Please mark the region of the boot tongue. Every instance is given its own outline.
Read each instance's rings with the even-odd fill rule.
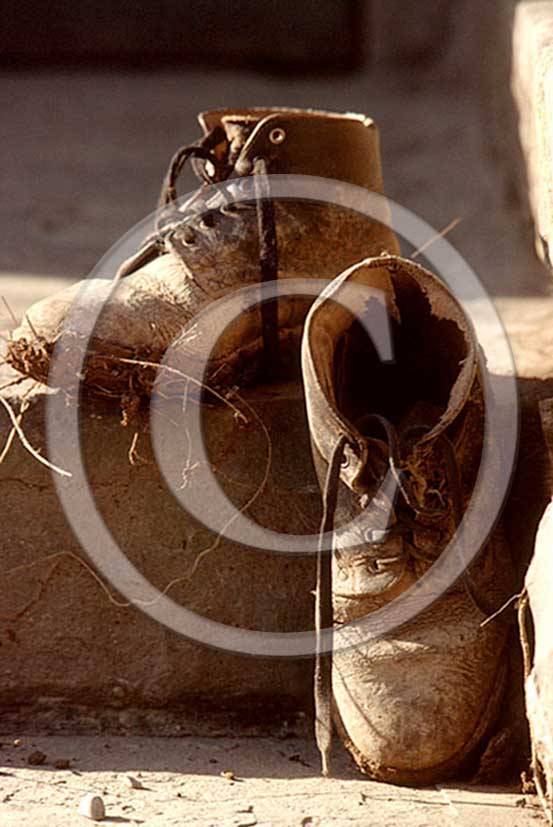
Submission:
[[[224,152],[224,160],[231,168],[235,164],[250,135],[265,113],[265,109],[260,113],[244,111],[213,110],[200,113],[198,119],[204,133],[207,134],[217,126],[222,127],[226,134],[228,145],[215,150],[217,155],[222,158]]]
[[[261,113],[242,111],[215,110],[207,112],[199,114],[199,121],[205,134],[217,126],[222,126],[225,131],[229,144],[229,161],[234,164],[252,131],[267,112],[264,109]]]
[[[229,164],[234,165],[239,155],[249,136],[255,127],[259,119],[255,117],[241,116],[222,116],[221,123],[226,132],[229,143]]]

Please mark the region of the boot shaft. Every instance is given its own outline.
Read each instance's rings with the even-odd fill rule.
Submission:
[[[375,597],[383,594],[385,603],[407,588],[431,566],[454,533],[461,512],[474,484],[481,456],[483,431],[483,399],[478,373],[476,344],[473,331],[460,306],[442,283],[424,269],[407,260],[386,256],[360,263],[336,279],[331,290],[315,303],[307,319],[302,348],[303,376],[314,458],[320,479],[324,481],[335,444],[346,437],[336,510],[337,525],[350,525],[335,533],[335,595],[367,597],[368,603],[357,602],[353,608],[357,617],[376,607]],[[359,319],[369,326],[368,336]]]
[[[199,120],[206,135],[219,127],[224,138],[215,149],[215,154],[224,163],[223,174],[230,171],[239,176],[252,174],[252,161],[261,155],[266,161],[271,174],[290,174],[309,175],[341,181],[381,193],[383,189],[378,131],[373,120],[365,115],[332,113],[314,110],[249,108],[240,110],[224,109],[201,113]]]

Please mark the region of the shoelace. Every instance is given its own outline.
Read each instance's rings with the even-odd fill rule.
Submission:
[[[227,164],[216,156],[214,149],[224,141],[226,137],[223,127],[216,126],[201,139],[193,144],[181,146],[176,152],[171,160],[163,183],[157,206],[162,210],[170,206],[175,206],[178,199],[178,195],[176,187],[177,181],[189,159],[196,158],[210,162],[214,171],[212,177],[207,174],[205,167],[199,169],[199,174],[208,185],[215,180],[222,180],[227,177],[230,172]]]
[[[324,552],[324,536],[333,531],[341,469],[347,438],[343,435],[335,445],[328,468],[323,491],[323,516],[321,522],[317,555],[315,620],[316,652],[314,687],[315,715],[315,738],[321,757],[323,776],[330,773],[330,754],[332,742],[332,639],[333,617],[332,584],[332,550]],[[449,509],[433,509],[421,507],[401,466],[400,440],[396,429],[390,421],[378,414],[367,414],[355,424],[362,426],[372,422],[380,425],[386,434],[388,446],[388,470],[392,474],[404,503],[417,515],[440,519],[447,515]],[[457,530],[463,518],[463,496],[460,470],[453,444],[445,434],[439,434],[434,438],[444,449],[446,475],[450,492],[454,525]],[[499,616],[473,581],[463,558],[463,584],[469,598],[477,610],[486,618]],[[416,519],[412,519],[405,512],[399,511],[397,523],[388,531],[378,531],[378,543],[385,543],[390,537],[416,527]],[[417,425],[407,429],[405,436],[425,435],[429,430],[429,426]],[[323,650],[322,632],[325,628],[330,636],[330,645],[326,654]],[[406,548],[405,554],[413,554],[413,549]],[[428,557],[427,562],[434,562]]]
[[[215,198],[206,201],[205,189],[215,183],[228,180],[233,171],[233,166],[225,159],[220,159],[214,152],[215,148],[226,140],[226,134],[222,126],[216,126],[199,141],[179,148],[171,160],[162,187],[158,203],[159,209],[155,232],[146,239],[136,254],[122,266],[116,276],[117,280],[125,277],[157,256],[162,252],[165,237],[184,222],[198,215],[203,230],[208,230],[214,226],[214,213],[218,212],[226,216],[238,217],[241,209],[250,206],[241,201],[237,203],[222,189],[218,190]],[[252,167],[259,246],[260,282],[264,283],[275,281],[278,276],[278,254],[274,205],[271,194],[267,162],[262,156],[254,158]],[[278,304],[275,300],[262,302],[261,310],[264,371],[268,379],[277,369],[279,357],[278,318]],[[187,162],[192,159],[197,159],[209,162],[212,166],[213,174],[208,173],[205,165],[196,167],[195,171],[204,183],[184,205],[178,206],[177,182]],[[194,244],[197,227],[186,226],[186,244]]]

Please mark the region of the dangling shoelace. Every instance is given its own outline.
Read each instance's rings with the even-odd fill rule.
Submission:
[[[333,617],[332,588],[332,550],[324,551],[324,537],[334,530],[334,519],[344,450],[348,442],[346,436],[341,436],[335,445],[328,468],[323,491],[323,515],[320,528],[317,556],[315,621],[316,651],[314,686],[315,716],[315,738],[321,757],[323,776],[330,773],[330,754],[332,742],[332,639]],[[404,503],[418,516],[422,515],[438,519],[446,516],[448,509],[433,509],[421,507],[401,466],[400,440],[396,429],[389,420],[379,414],[367,414],[357,421],[356,425],[361,427],[372,422],[380,425],[386,434],[388,446],[388,471],[392,474]],[[444,434],[438,434],[435,439],[444,449],[447,482],[450,492],[454,525],[458,529],[463,517],[463,496],[460,470],[452,441]],[[477,610],[486,618],[499,616],[495,608],[491,606],[472,579],[463,556],[463,550],[458,549],[463,558],[462,582],[469,598]],[[379,542],[383,543],[397,533],[416,527],[416,520],[399,511],[397,524],[389,531],[379,531]],[[431,429],[427,426],[415,425],[406,430],[405,435],[424,436]],[[329,637],[330,645],[325,654],[322,639],[323,629]]]
[[[196,214],[203,216],[202,224],[205,229],[213,225],[209,217],[215,211],[209,209],[202,197],[206,188],[212,189],[213,184],[227,180],[234,169],[225,159],[220,159],[213,150],[227,139],[222,126],[216,126],[199,141],[179,148],[171,160],[162,187],[158,203],[158,213],[155,232],[146,238],[138,252],[119,269],[115,279],[124,278],[162,253],[165,237],[191,215]],[[265,283],[276,281],[278,277],[278,254],[274,205],[271,195],[268,167],[264,158],[260,156],[254,158],[252,167],[259,246],[260,282]],[[264,369],[266,378],[270,378],[277,369],[279,358],[278,321],[278,300],[261,302],[261,311]],[[213,173],[209,175],[205,165],[195,169],[202,179],[203,184],[186,204],[178,206],[177,181],[189,159],[198,159],[212,164]],[[219,203],[216,210],[226,215],[237,215],[239,208],[247,206],[243,201],[235,204],[232,197],[221,188],[217,193]],[[188,243],[195,243],[193,230],[188,237]]]

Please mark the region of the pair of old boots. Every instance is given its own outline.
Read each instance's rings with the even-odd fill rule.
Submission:
[[[421,611],[392,612],[378,629],[363,626],[416,588],[451,543],[471,496],[482,455],[485,411],[480,361],[473,331],[460,305],[437,277],[399,254],[398,243],[383,214],[369,217],[352,209],[348,194],[382,193],[378,140],[375,124],[367,117],[294,110],[222,110],[200,116],[204,137],[175,154],[165,181],[156,231],[120,270],[117,287],[103,307],[90,339],[82,340],[77,315],[67,316],[81,288],[78,284],[32,307],[12,339],[9,358],[18,371],[47,383],[52,351],[87,349],[82,380],[91,392],[116,396],[124,402],[150,395],[156,369],[168,346],[179,342],[191,364],[202,357],[202,314],[217,301],[261,282],[285,286],[275,300],[246,304],[217,332],[204,375],[205,385],[222,388],[302,372],[314,462],[321,484],[325,516],[318,559],[316,700],[317,738],[326,766],[333,724],[362,770],[375,779],[408,784],[434,783],[474,765],[497,729],[508,671],[508,628],[501,619],[482,625],[485,616],[511,593],[511,562],[499,527],[460,578],[445,585]],[[177,201],[176,181],[188,159],[205,184],[183,207]],[[324,182],[318,193],[330,193],[330,204],[301,186]],[[182,343],[182,330],[199,318],[194,335]]]

